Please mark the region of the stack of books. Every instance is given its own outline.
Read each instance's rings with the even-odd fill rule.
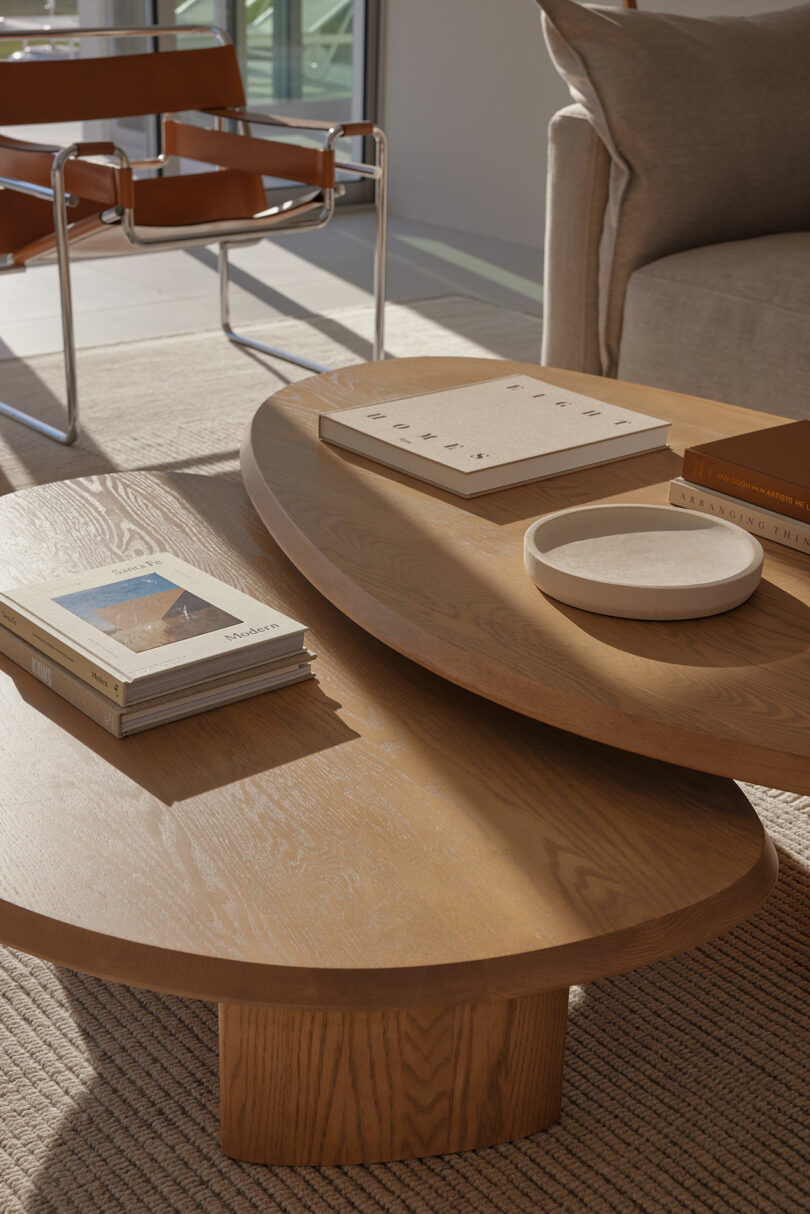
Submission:
[[[810,554],[810,420],[801,420],[689,447],[684,453],[682,476],[670,481],[668,503],[727,519],[759,537]]]
[[[304,645],[305,626],[168,553],[159,553],[0,593],[0,650],[118,738],[312,677],[310,664],[314,657]]]

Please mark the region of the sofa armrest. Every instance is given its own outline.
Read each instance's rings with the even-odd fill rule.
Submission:
[[[569,105],[555,114],[549,125],[544,284],[544,324],[542,358],[544,365],[598,374],[602,372],[599,350],[598,317],[599,246],[608,194],[610,159],[607,149],[595,132],[583,108],[578,105]]]

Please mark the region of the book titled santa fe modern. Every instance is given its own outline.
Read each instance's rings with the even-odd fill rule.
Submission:
[[[567,390],[523,374],[321,414],[318,424],[321,439],[467,498],[523,483],[661,448],[667,445],[668,422]]]
[[[119,705],[130,705],[288,657],[305,662],[304,625],[168,553],[160,553],[68,575],[40,584],[20,587],[0,593],[0,624],[51,660]]]
[[[41,682],[116,737],[126,737],[154,727],[310,679],[312,675],[311,663],[316,656],[306,650],[218,678],[211,679],[125,706],[120,705],[16,634],[0,625],[0,651]]]

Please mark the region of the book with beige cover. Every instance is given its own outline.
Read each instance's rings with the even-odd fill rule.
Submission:
[[[741,499],[690,482],[681,477],[670,480],[667,503],[724,518],[762,539],[770,540],[783,546],[810,554],[810,521],[805,522],[763,507],[753,505]]]
[[[250,668],[280,657],[303,654],[305,626],[169,553],[158,553],[0,593],[0,624],[119,705],[127,705]]]
[[[322,439],[467,498],[667,446],[668,422],[567,390],[527,375],[517,375],[321,414],[318,429]]]
[[[291,657],[282,657],[244,671],[194,684],[187,688],[124,706],[118,704],[17,635],[0,625],[0,652],[116,737],[126,737],[144,730],[229,704],[312,678],[311,663],[316,656],[306,650]]]

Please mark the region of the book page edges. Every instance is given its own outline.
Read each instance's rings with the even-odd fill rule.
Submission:
[[[307,662],[302,664],[288,673],[279,672],[275,678],[268,680],[264,686],[248,688],[237,688],[231,693],[224,689],[218,695],[191,707],[187,702],[163,709],[157,719],[146,710],[123,717],[121,736],[126,737],[161,724],[166,724],[221,707],[240,702],[268,692],[278,690],[314,678],[313,674]]]
[[[150,723],[159,724],[256,695],[312,676],[311,665],[317,655],[305,649],[286,659],[279,659],[251,671],[250,676],[215,680],[193,686],[180,693],[172,693],[136,704],[130,708],[121,706],[6,628],[0,626],[0,652],[63,699],[114,736],[122,737],[147,726],[138,726],[136,730],[130,723],[149,715]],[[207,697],[207,702],[200,707],[190,707],[192,702]]]
[[[466,498],[540,480],[666,447],[669,423],[617,438],[612,438],[477,471],[464,472],[453,469],[419,454],[397,448],[386,442],[356,431],[350,431],[353,445],[343,440],[344,428],[329,426],[330,415],[321,415],[319,427],[320,437],[333,445]],[[391,456],[390,452],[396,452],[397,462]]]
[[[5,596],[0,595],[0,625],[40,651],[44,659],[58,664],[99,692],[122,706],[126,703],[126,682],[120,673],[99,664],[88,656],[81,647],[69,641],[60,634],[40,625],[14,603],[10,604]]]

